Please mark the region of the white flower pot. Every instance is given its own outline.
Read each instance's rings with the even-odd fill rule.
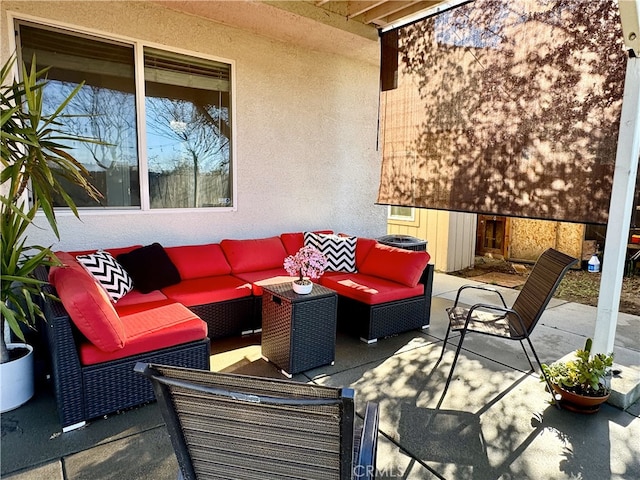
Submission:
[[[0,364],[0,414],[16,408],[27,402],[34,394],[33,352],[33,349],[30,345],[13,343],[7,345],[8,350],[12,350],[16,348],[25,348],[29,350],[27,354],[19,358],[6,363]]]
[[[292,287],[294,291],[295,292],[299,294],[307,294],[311,293],[313,287],[313,283],[311,281],[307,280],[303,280],[303,283],[297,283],[301,281],[297,280],[296,280],[292,282]]]

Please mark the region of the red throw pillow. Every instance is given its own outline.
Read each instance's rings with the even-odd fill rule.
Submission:
[[[430,259],[429,254],[423,251],[410,251],[377,243],[369,252],[359,270],[360,273],[374,276],[394,281],[410,287],[415,287],[418,283],[423,272]]]

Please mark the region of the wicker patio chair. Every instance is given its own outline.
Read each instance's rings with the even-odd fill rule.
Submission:
[[[371,402],[367,404],[364,422],[361,432],[355,430],[354,391],[282,380],[211,372],[143,363],[137,363],[135,371],[144,375],[151,381],[177,457],[179,466],[178,479],[297,479],[374,479],[378,423],[378,406]]]
[[[531,341],[530,336],[567,270],[578,260],[554,249],[548,249],[540,256],[511,308],[507,307],[503,296],[494,288],[482,286],[464,285],[458,290],[453,307],[447,308],[449,324],[445,337],[441,354],[435,366],[442,361],[450,331],[460,331],[460,338],[445,386],[437,407],[441,405],[447,392],[466,334],[470,332],[519,341],[531,367],[531,371],[535,370],[523,341],[526,339],[541,371],[541,363]],[[467,308],[458,305],[462,292],[466,289],[478,289],[493,292],[500,298],[502,305],[495,305],[480,303]],[[544,376],[550,392],[554,391],[546,375]]]

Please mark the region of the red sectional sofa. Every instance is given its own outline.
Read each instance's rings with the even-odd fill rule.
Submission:
[[[217,244],[169,247],[136,245],[124,248],[106,250],[126,271],[128,267],[134,279],[133,288],[114,302],[101,283],[77,259],[95,252],[56,253],[64,266],[38,270],[38,278],[50,281],[46,288],[61,301],[48,298],[43,305],[47,322],[44,328],[52,361],[52,374],[60,419],[64,430],[83,424],[87,420],[153,400],[153,392],[144,380],[133,374],[133,366],[138,361],[209,369],[209,340],[257,331],[261,328],[262,286],[293,280],[282,267],[285,257],[295,254],[305,243],[304,233],[296,232],[268,238],[240,240],[226,239]],[[317,282],[338,292],[338,326],[368,342],[409,330],[428,327],[429,323],[433,269],[426,252],[416,252],[383,245],[371,239],[359,238],[355,244],[355,272],[327,271]],[[154,251],[144,264],[134,263],[132,258]]]

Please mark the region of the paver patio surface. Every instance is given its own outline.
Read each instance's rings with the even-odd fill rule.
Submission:
[[[381,412],[378,458],[378,479],[625,479],[640,478],[640,402],[636,402],[625,411],[607,404],[596,415],[580,415],[553,407],[536,374],[528,374],[528,363],[518,343],[472,335],[467,338],[447,397],[439,410],[435,410],[452,358],[457,336],[451,337],[443,362],[435,369],[446,327],[445,307],[451,305],[458,286],[469,280],[436,273],[430,328],[381,340],[372,346],[338,333],[335,363],[293,376],[295,380],[335,386],[352,386],[356,391],[357,408],[361,414],[367,400],[379,402]],[[151,404],[90,422],[85,428],[61,435],[52,394],[45,389],[23,407],[2,415],[2,479],[176,479],[177,464],[157,406]],[[592,334],[597,310],[593,307],[552,300],[532,338],[542,362],[551,362],[582,346],[586,337]],[[259,335],[212,343],[211,369],[255,375],[282,377],[276,368],[261,358]],[[640,318],[623,314],[619,316],[615,350],[616,362],[622,369],[621,377],[613,382],[640,383]],[[518,292],[504,288],[508,303]],[[489,300],[481,294],[470,302]]]

